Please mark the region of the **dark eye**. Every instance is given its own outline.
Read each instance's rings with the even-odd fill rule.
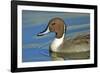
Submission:
[[[55,23],[51,24],[54,25],[55,25]]]

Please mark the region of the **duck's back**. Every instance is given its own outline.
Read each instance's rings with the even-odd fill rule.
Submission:
[[[65,39],[63,44],[59,47],[59,51],[55,53],[60,57],[63,57],[65,59],[85,59],[86,57],[86,59],[90,57],[90,36],[88,35],[84,35],[86,36],[79,36],[73,39],[68,39],[70,40]]]

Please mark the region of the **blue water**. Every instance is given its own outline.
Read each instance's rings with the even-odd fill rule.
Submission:
[[[45,29],[48,24],[49,20],[55,17],[60,17],[64,20],[65,24],[69,27],[67,28],[68,30],[66,31],[66,35],[64,36],[68,37],[72,37],[77,34],[80,33],[89,33],[90,31],[90,15],[87,13],[71,13],[55,12],[44,12],[40,11],[42,12],[35,11],[23,10],[22,13],[22,47],[23,45],[22,52],[22,61],[25,62],[30,62],[45,61],[51,61],[50,53],[49,52],[49,46],[53,39],[54,39],[55,35],[55,33],[49,33],[44,36],[37,36],[37,34]]]

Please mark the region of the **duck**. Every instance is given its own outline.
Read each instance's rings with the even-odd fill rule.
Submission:
[[[80,35],[76,36],[75,38],[69,39],[68,39],[65,37],[66,31],[68,27],[65,23],[63,19],[59,17],[54,17],[56,18],[53,18],[49,21],[47,26],[46,27],[43,31],[38,33],[38,36],[42,36],[50,32],[54,32],[55,33],[55,37],[53,41],[51,43],[49,47],[49,51],[52,61],[65,60],[76,60],[85,59],[89,59],[90,57],[90,34]]]

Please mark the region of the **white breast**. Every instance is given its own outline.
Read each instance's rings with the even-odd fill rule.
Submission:
[[[64,33],[62,37],[62,38],[57,39],[59,38],[55,38],[51,44],[51,46],[50,46],[52,51],[55,52],[57,52],[58,51],[60,46],[63,42],[64,38]]]

